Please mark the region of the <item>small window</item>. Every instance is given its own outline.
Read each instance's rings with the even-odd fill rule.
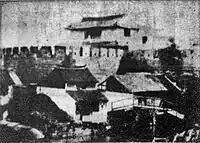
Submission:
[[[131,33],[130,29],[124,29],[124,36],[126,37],[130,37],[130,31]]]
[[[92,57],[92,50],[90,50],[89,56]]]
[[[103,83],[100,88],[102,89],[100,90],[106,90],[106,83]]]
[[[145,106],[146,104],[146,100],[143,98],[139,98],[138,101],[139,105]]]
[[[99,53],[98,54],[100,58],[101,56],[101,50],[99,48]]]
[[[101,107],[102,110],[104,106],[102,102]]]
[[[83,47],[80,47],[80,56],[83,56]]]
[[[101,35],[101,31],[102,32],[100,28],[92,28],[86,31],[85,32],[85,39],[86,39],[90,37],[91,39],[100,38]]]
[[[152,101],[154,100],[150,99],[147,99],[146,101],[148,106],[152,106],[150,105],[154,106],[153,102]]]
[[[147,41],[147,36],[143,36],[142,38],[142,42],[144,45]]]

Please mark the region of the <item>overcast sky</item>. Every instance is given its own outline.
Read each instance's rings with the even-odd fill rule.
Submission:
[[[199,12],[198,10],[199,8],[198,1],[193,2],[189,1],[152,1],[150,2],[136,1],[67,1],[51,2],[44,1],[40,2],[7,2],[2,5],[1,20],[1,39],[2,47],[24,46],[39,45],[37,46],[48,45],[55,45],[66,41],[71,39],[69,31],[63,29],[72,23],[80,21],[83,16],[99,16],[123,13],[126,13],[129,17],[129,22],[136,23],[140,25],[149,25],[155,28],[160,30],[160,35],[169,36],[176,36],[179,41],[185,42],[185,38],[186,39],[193,37],[198,38],[199,34],[199,20],[198,16]]]

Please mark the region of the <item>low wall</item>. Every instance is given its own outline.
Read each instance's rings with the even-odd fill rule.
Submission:
[[[29,126],[25,126],[15,122],[10,122],[5,120],[1,120],[0,123],[0,130],[1,130],[0,134],[0,138],[1,142],[27,142],[31,141],[31,142],[35,140],[42,139],[45,137],[42,132],[36,129]]]

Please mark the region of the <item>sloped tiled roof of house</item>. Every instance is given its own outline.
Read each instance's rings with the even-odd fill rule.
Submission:
[[[27,57],[19,57],[21,58],[9,60],[8,62],[9,68],[14,68],[16,72],[16,73],[23,84],[26,85],[32,83],[37,83],[42,79],[48,75],[55,67],[61,65],[61,61],[60,60],[50,59],[46,59],[40,58],[34,59],[31,57],[25,58]]]
[[[19,71],[18,73],[19,77],[23,84],[27,85],[28,84],[32,84],[32,83],[36,84],[38,83],[48,76],[48,75],[54,68],[55,67],[51,67],[47,66],[49,67],[40,67],[31,69],[31,68],[26,72],[21,72]]]
[[[57,68],[53,71],[60,71],[60,72],[62,75],[63,79],[67,82],[92,82],[97,83],[98,81],[96,79],[91,73],[88,68]]]
[[[137,92],[154,91],[167,91],[167,89],[155,75],[142,73],[128,73],[124,75],[114,75],[115,78],[131,92]]]
[[[44,86],[60,88],[64,88],[65,87],[65,83],[74,84],[83,86],[96,85],[94,84],[98,83],[97,79],[95,78],[89,70],[88,68],[72,68],[56,67],[48,76],[48,77],[41,82],[40,85]]]

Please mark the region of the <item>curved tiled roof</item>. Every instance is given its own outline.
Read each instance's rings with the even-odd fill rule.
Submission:
[[[82,22],[87,21],[96,21],[109,20],[118,19],[116,18],[121,18],[126,14],[118,14],[116,15],[103,16],[99,17],[84,17],[82,20]]]
[[[139,28],[132,24],[127,25],[127,20],[125,23],[121,21],[125,20],[124,19],[124,14],[120,14],[122,15],[114,15],[102,17],[84,17],[81,22],[75,23],[72,24],[67,27],[66,29],[71,30],[83,30],[91,28],[102,28],[106,29],[107,27],[107,29],[120,28],[127,28],[135,30],[139,30]]]

